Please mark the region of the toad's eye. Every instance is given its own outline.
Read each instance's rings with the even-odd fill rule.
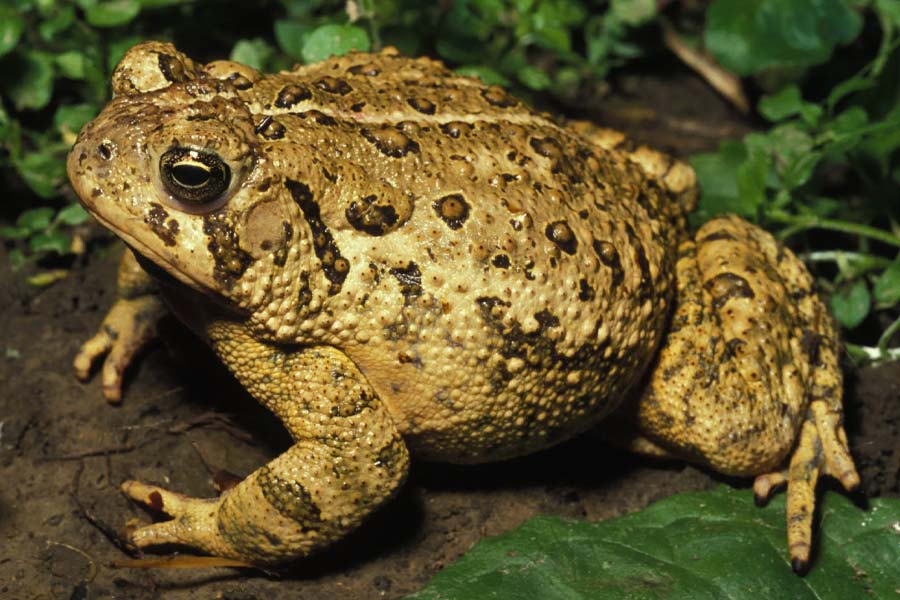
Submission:
[[[161,179],[167,191],[178,200],[193,208],[200,208],[217,200],[228,187],[231,179],[231,172],[227,164],[216,154],[207,151],[182,147],[173,147],[161,156],[159,166]]]

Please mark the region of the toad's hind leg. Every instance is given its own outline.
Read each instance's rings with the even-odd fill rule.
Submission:
[[[190,498],[150,485],[128,480],[122,490],[131,497],[171,516],[172,520],[141,527],[130,533],[131,540],[137,547],[180,543],[213,555],[262,566],[302,557],[343,537],[396,493],[408,471],[408,451],[385,406],[357,368],[342,352],[330,347],[277,347],[256,341],[239,324],[216,322],[206,328],[211,344],[246,389],[285,423],[295,442],[287,451],[253,473],[217,499]]]
[[[838,362],[838,342],[834,324],[813,288],[813,280],[799,259],[765,232],[733,215],[711,220],[698,231],[696,240],[682,243],[677,264],[678,301],[671,327],[647,386],[633,410],[642,438],[635,440],[635,449],[663,450],[708,465],[724,473],[757,477],[754,487],[758,500],[765,500],[776,485],[788,483],[788,543],[794,570],[803,571],[808,564],[816,482],[820,472],[837,477],[848,490],[859,482],[842,425],[842,380]]]

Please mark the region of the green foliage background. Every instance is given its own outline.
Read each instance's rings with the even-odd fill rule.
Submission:
[[[66,186],[64,157],[77,132],[108,100],[110,72],[128,47],[144,39],[167,39],[199,61],[228,56],[263,70],[277,70],[355,49],[372,51],[391,43],[406,53],[436,55],[461,72],[512,88],[519,95],[560,105],[593,96],[603,80],[664,54],[661,30],[672,29],[689,45],[706,49],[722,67],[742,77],[758,99],[751,120],[758,130],[742,139],[725,141],[717,152],[690,157],[703,187],[695,224],[722,212],[737,212],[789,240],[813,266],[848,339],[848,350],[861,361],[900,358],[900,348],[892,347],[900,330],[900,169],[897,150],[900,139],[900,0],[460,0],[426,3],[409,0],[272,0],[256,3],[203,0],[0,0],[0,184],[4,196],[0,216],[8,225],[0,229],[14,267],[30,269],[35,285],[54,281],[45,269],[69,265],[73,251],[82,251],[72,231],[87,219]]]

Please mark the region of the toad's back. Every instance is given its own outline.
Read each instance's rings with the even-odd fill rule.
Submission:
[[[522,453],[571,435],[597,421],[643,371],[660,338],[671,293],[675,243],[683,218],[662,185],[637,164],[659,160],[658,173],[664,177],[675,163],[656,154],[617,151],[606,132],[570,129],[532,110],[500,90],[457,76],[428,59],[411,60],[383,52],[362,62],[352,55],[257,81],[246,101],[251,112],[271,118],[262,129],[284,165],[279,173],[301,207],[312,238],[322,232],[319,273],[297,273],[297,280],[310,283],[309,304],[297,307],[296,325],[281,323],[301,341],[333,344],[348,352],[379,391],[418,455],[452,460],[480,460]],[[339,260],[342,273],[329,273],[328,260]]]

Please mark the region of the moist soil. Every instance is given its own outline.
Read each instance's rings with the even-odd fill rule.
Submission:
[[[539,454],[495,464],[466,467],[413,463],[409,481],[399,496],[343,541],[279,574],[226,568],[178,569],[133,569],[113,565],[130,557],[117,546],[118,532],[130,519],[147,522],[153,517],[118,492],[120,482],[134,477],[194,496],[213,496],[222,471],[244,476],[286,448],[290,442],[280,425],[250,398],[202,346],[174,322],[163,324],[164,342],[151,345],[128,373],[124,404],[110,407],[101,398],[98,378],[84,385],[74,379],[70,364],[80,344],[94,333],[113,300],[116,264],[121,248],[96,244],[76,261],[66,278],[47,288],[29,287],[21,273],[13,273],[0,249],[0,329],[3,333],[0,382],[0,597],[12,599],[63,598],[129,598],[332,599],[398,598],[421,588],[430,577],[459,558],[480,539],[507,531],[533,515],[549,514],[595,521],[629,513],[676,492],[707,489],[723,483],[748,488],[750,481],[728,479],[683,463],[651,461],[608,446],[592,432]],[[681,155],[713,149],[719,140],[747,132],[745,122],[692,74],[676,69],[667,77],[628,76],[589,116],[627,131],[639,141]],[[900,363],[857,370],[847,366],[846,404],[848,437],[862,477],[861,496],[898,496],[900,404]]]

